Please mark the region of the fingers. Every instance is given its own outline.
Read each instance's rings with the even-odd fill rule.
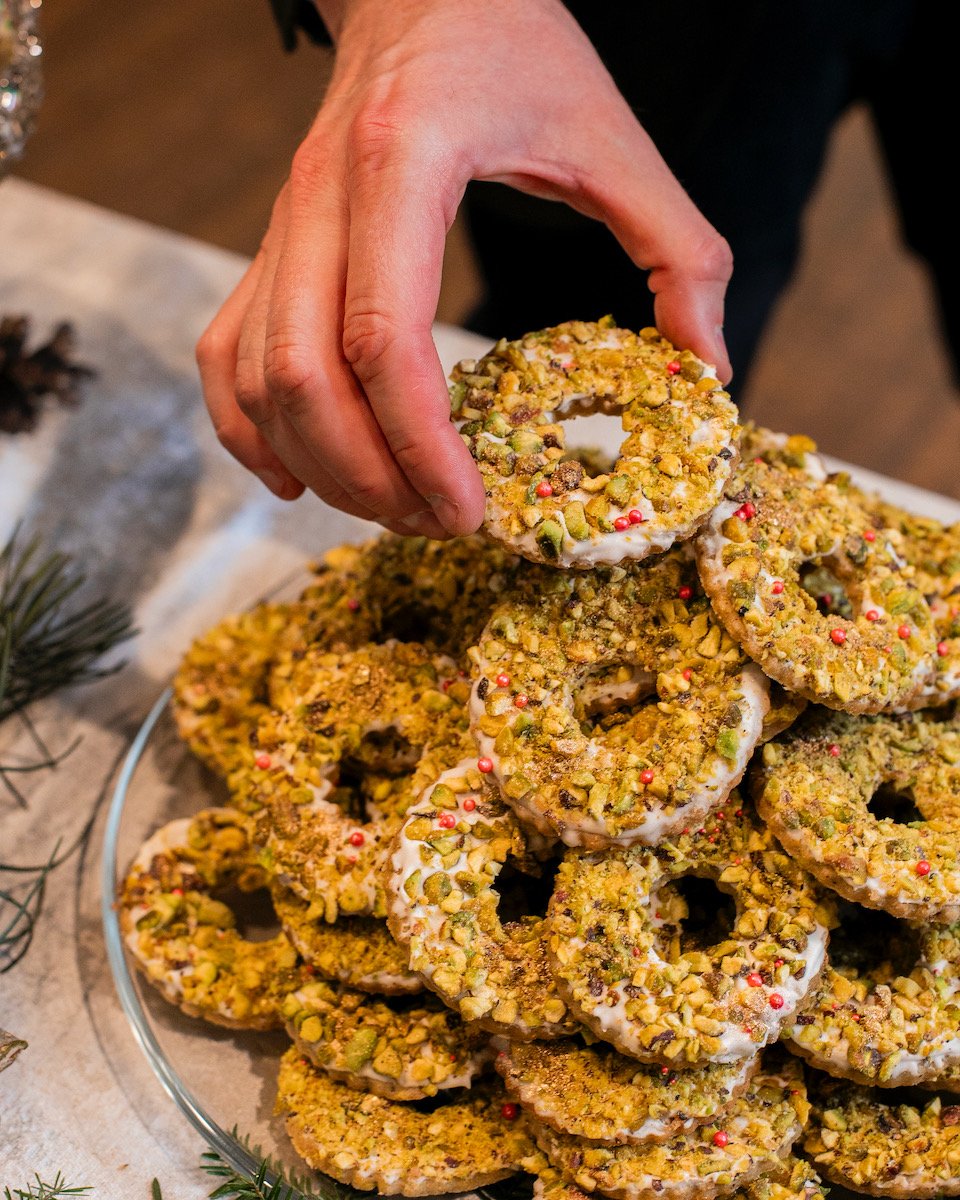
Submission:
[[[238,347],[247,305],[255,290],[262,271],[262,259],[259,255],[199,340],[196,351],[204,397],[213,426],[220,442],[239,462],[259,477],[269,490],[281,498],[291,500],[303,493],[303,484],[288,469],[253,423],[241,412],[234,395]]]
[[[701,214],[666,165],[646,133],[635,123],[634,147],[629,156],[634,169],[619,186],[617,199],[604,205],[604,218],[637,266],[649,270],[648,286],[655,295],[655,312],[658,329],[677,346],[689,349],[716,368],[721,381],[728,382],[732,372],[723,337],[724,297],[733,266],[730,247]]]
[[[350,210],[349,262],[344,303],[343,348],[396,461],[416,491],[428,499],[442,526],[453,535],[473,533],[484,517],[485,497],[480,474],[451,421],[448,390],[430,330],[439,295],[445,235],[460,195],[455,176],[444,195],[445,164],[434,164],[421,148],[416,155],[396,155],[394,140],[388,145],[367,144],[351,164],[349,180]],[[383,205],[385,193],[395,198],[391,206]]]
[[[291,179],[289,221],[275,270],[265,329],[263,371],[268,399],[287,424],[273,422],[268,437],[279,439],[282,428],[293,429],[305,449],[353,502],[388,522],[422,512],[428,506],[398,465],[353,370],[343,355],[342,320],[349,234],[345,190],[332,167],[326,150],[318,150],[316,141],[309,140],[300,150]],[[443,536],[443,526],[436,525],[437,534]],[[284,457],[293,450],[285,446]]]

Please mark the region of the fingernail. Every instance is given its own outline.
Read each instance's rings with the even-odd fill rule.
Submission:
[[[286,478],[278,472],[270,469],[262,469],[255,472],[257,476],[266,487],[272,492],[277,495],[281,495],[286,483]]]
[[[436,537],[436,518],[432,512],[425,510],[421,513],[415,513],[398,520],[397,523],[412,534],[418,536]]]
[[[459,506],[440,494],[435,494],[427,497],[437,518],[446,530],[453,532],[459,523],[460,513]]]
[[[717,345],[720,349],[725,357],[729,357],[725,341],[722,324],[715,327],[715,338]]]

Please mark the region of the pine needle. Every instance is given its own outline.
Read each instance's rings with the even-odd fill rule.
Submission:
[[[4,1188],[3,1200],[54,1200],[58,1197],[79,1195],[92,1191],[89,1186],[70,1187],[66,1185],[63,1175],[58,1172],[53,1184],[45,1183],[36,1174],[34,1184],[27,1184],[25,1188]]]

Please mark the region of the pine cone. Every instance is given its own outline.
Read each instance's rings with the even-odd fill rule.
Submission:
[[[79,385],[82,380],[96,375],[92,369],[70,361],[74,350],[74,335],[72,327],[66,322],[56,327],[50,340],[30,354],[26,354],[26,344],[29,333],[29,319],[23,316],[5,316],[0,319],[0,433],[21,433],[34,431],[39,421],[44,397],[53,396],[64,406],[73,407],[79,402]]]

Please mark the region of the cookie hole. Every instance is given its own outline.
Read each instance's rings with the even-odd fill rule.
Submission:
[[[663,923],[661,937],[671,939],[679,934],[679,952],[704,951],[730,938],[738,917],[734,898],[720,890],[712,879],[687,875],[660,888],[652,897],[652,910],[656,920],[658,912]]]
[[[277,936],[281,931],[280,924],[274,911],[269,892],[266,888],[260,888],[248,893],[236,887],[232,887],[216,893],[216,898],[226,904],[235,914],[237,930],[244,939],[251,942],[262,942]]]
[[[850,621],[854,616],[853,605],[841,582],[827,567],[813,563],[806,563],[801,566],[799,573],[800,586],[814,599],[820,612],[825,615],[839,616]]]
[[[868,803],[868,810],[878,820],[890,820],[896,824],[907,825],[924,819],[912,796],[897,791],[891,787],[882,784]]]
[[[830,964],[843,975],[867,975],[878,983],[887,983],[901,975],[909,975],[917,960],[918,950],[915,937],[907,924],[884,912],[871,910],[847,901],[838,901],[839,926],[831,931],[829,950]]]
[[[498,914],[502,923],[518,923],[528,919],[545,917],[554,886],[560,859],[543,864],[542,872],[538,878],[522,872],[512,863],[506,863],[497,880],[497,890],[499,894]]]

